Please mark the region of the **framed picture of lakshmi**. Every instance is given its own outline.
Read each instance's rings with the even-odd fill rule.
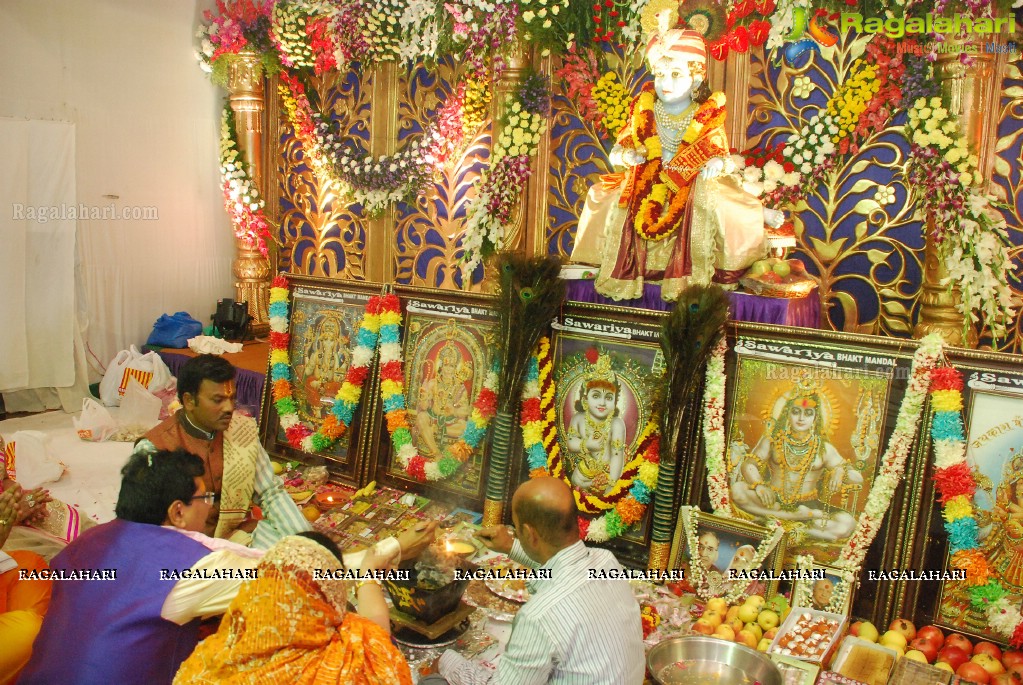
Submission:
[[[995,579],[1002,587],[1011,606],[1023,608],[1023,370],[1023,357],[1002,354],[955,351],[948,359],[964,376],[963,398],[967,464],[977,485],[972,505],[980,551],[987,559]],[[922,498],[927,539],[919,541],[924,554],[915,566],[942,571],[935,592],[913,587],[908,588],[906,606],[917,609],[918,617],[940,626],[987,640],[1005,642],[1007,638],[991,629],[985,612],[975,610],[971,605],[966,581],[957,579],[950,562],[949,535],[943,523],[941,506],[934,487],[934,454],[929,448],[921,482],[924,487]]]
[[[402,303],[403,319],[401,344],[405,376],[404,393],[407,419],[416,453],[423,459],[421,473],[409,459],[403,459],[395,450],[383,415],[377,417],[376,438],[378,456],[374,468],[377,480],[406,490],[411,489],[429,496],[444,493],[457,497],[462,505],[481,503],[489,451],[489,430],[480,430],[473,418],[473,406],[480,398],[493,365],[496,346],[496,318],[491,297],[465,293],[451,294],[409,287],[400,287],[395,290]]]
[[[793,569],[799,556],[811,554],[818,564],[833,565],[855,548],[867,556],[863,565],[882,569],[899,560],[896,537],[902,494],[888,495],[878,533],[869,544],[854,534],[865,519],[868,500],[885,495],[885,488],[874,488],[908,381],[915,343],[866,336],[749,324],[730,325],[725,362],[724,432],[719,455],[708,455],[704,439],[704,464],[722,464],[716,482],[727,484],[728,510],[733,517],[763,525],[778,519],[788,533],[784,566]],[[858,615],[869,616],[884,611],[892,590],[887,586],[861,594],[875,605],[860,608]],[[709,489],[701,502],[712,510]]]
[[[336,397],[351,364],[359,327],[370,298],[380,293],[382,286],[378,284],[348,282],[292,276],[290,280],[291,294],[288,311],[289,333],[288,361],[290,369],[290,390],[297,419],[314,432],[319,431],[332,411]],[[373,413],[367,408],[374,399],[367,390],[373,385],[371,381],[365,384],[361,405],[355,411],[351,425],[330,448],[317,452],[305,451],[300,444],[292,444],[278,416],[273,395],[273,383],[268,374],[262,409],[261,429],[264,443],[269,453],[287,459],[295,459],[311,465],[325,464],[335,479],[351,484],[358,484],[367,450],[367,425]]]
[[[663,366],[663,356],[658,342],[659,322],[656,317],[610,318],[596,315],[584,306],[567,307],[556,327],[551,344],[556,440],[548,470],[569,482],[576,490],[582,518],[598,519],[622,497],[627,496],[641,462],[645,436],[656,419],[655,411],[657,380]],[[647,506],[642,518],[620,532],[621,542],[644,545],[648,536],[651,506]]]

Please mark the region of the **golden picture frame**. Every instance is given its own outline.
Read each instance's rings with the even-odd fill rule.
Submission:
[[[800,558],[803,563],[797,564],[798,576],[793,580],[791,594],[791,603],[793,607],[809,608],[849,616],[856,587],[856,575],[851,571],[824,564],[815,563],[812,558]]]

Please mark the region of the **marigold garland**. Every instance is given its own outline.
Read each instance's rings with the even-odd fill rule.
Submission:
[[[280,422],[289,443],[293,448],[312,453],[321,452],[330,448],[350,425],[361,398],[362,389],[369,372],[380,328],[380,297],[374,297],[369,300],[356,337],[356,346],[349,369],[327,417],[315,432],[299,418],[293,395],[291,364],[289,349],[290,341],[288,307],[289,291],[287,277],[278,274],[271,285],[269,302],[270,342],[270,372],[273,398]]]
[[[496,367],[488,373],[461,438],[451,447],[452,456],[447,455],[435,461],[421,457],[413,443],[404,394],[404,376],[400,340],[401,315],[399,298],[393,294],[371,297],[356,337],[356,346],[349,369],[327,417],[317,432],[299,419],[293,395],[289,350],[290,338],[288,331],[288,283],[285,275],[278,275],[273,282],[270,294],[270,352],[272,396],[288,441],[293,448],[309,452],[319,452],[329,449],[350,425],[361,398],[362,387],[369,375],[369,367],[379,344],[381,392],[386,424],[397,460],[410,476],[418,480],[437,480],[452,476],[473,453],[485,436],[490,420],[496,411]]]
[[[935,472],[933,476],[943,510],[944,525],[949,536],[950,567],[964,571],[971,605],[977,611],[986,611],[989,628],[1009,639],[1013,647],[1023,647],[1023,616],[1019,608],[1008,601],[1007,592],[980,548],[979,529],[974,513],[973,500],[976,489],[976,482],[965,456],[965,431],[961,415],[963,381],[960,372],[952,367],[946,366],[933,369],[930,374],[932,407],[935,412],[931,430],[935,456]]]
[[[625,464],[621,477],[609,492],[599,497],[573,486],[561,456],[557,437],[555,397],[556,391],[553,379],[553,360],[549,338],[542,337],[528,367],[521,401],[520,424],[531,478],[550,475],[562,479],[572,487],[578,508],[585,515],[579,517],[580,537],[591,542],[604,542],[620,535],[631,525],[642,519],[657,483],[659,456],[659,438],[657,416],[652,417],[641,433],[634,456]]]

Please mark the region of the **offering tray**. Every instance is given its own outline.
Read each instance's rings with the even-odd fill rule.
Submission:
[[[451,639],[451,643],[464,632],[469,625],[461,626],[476,608],[461,600],[454,611],[443,616],[431,625],[391,608],[390,617],[395,629],[395,640],[412,647],[435,647],[440,645],[431,642],[447,637],[447,633],[455,633]],[[417,644],[412,644],[407,636],[409,631],[420,636]],[[406,633],[406,641],[398,638],[398,632]]]

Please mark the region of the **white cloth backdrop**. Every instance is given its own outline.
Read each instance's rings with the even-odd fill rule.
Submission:
[[[0,391],[71,386],[75,383],[74,342],[76,330],[75,301],[75,262],[76,220],[61,218],[75,203],[75,126],[66,122],[0,119],[0,230],[3,240],[0,262],[5,294],[0,300],[0,350]]]

